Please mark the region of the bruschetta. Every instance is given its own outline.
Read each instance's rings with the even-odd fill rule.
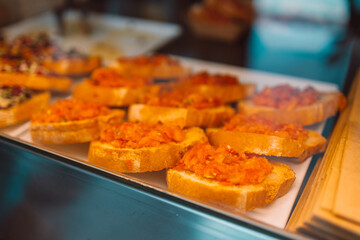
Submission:
[[[85,80],[74,88],[73,94],[73,98],[93,102],[104,105],[121,107],[140,102],[144,99],[147,94],[156,94],[160,88],[156,85],[149,85],[150,80],[144,77],[132,76],[126,76],[121,73],[115,68],[98,68],[92,73],[91,78]]]
[[[31,115],[35,113],[43,110],[47,105],[49,101],[50,97],[49,92],[40,92],[29,89],[22,87],[12,87],[2,86],[0,89],[0,127],[12,125],[29,119]]]
[[[16,66],[6,65],[0,65],[0,85],[9,86],[20,86],[37,90],[46,90],[65,91],[69,91],[71,87],[72,83],[71,79],[65,77],[61,77],[54,74],[45,69],[36,63],[29,64],[22,62]]]
[[[41,59],[40,64],[49,70],[56,73],[56,74],[68,76],[80,76],[90,74],[94,70],[102,65],[102,58],[99,56],[90,56],[73,49],[66,51],[57,48],[57,50],[48,55],[46,55]]]
[[[159,96],[148,98],[145,102],[145,104],[134,104],[129,107],[128,116],[129,121],[155,123],[159,122],[164,123],[171,123],[183,127],[192,127],[196,126],[201,127],[214,127],[219,126],[226,120],[235,114],[235,110],[229,106],[222,104],[222,101],[216,98],[212,98],[204,97],[198,94],[188,94],[178,91],[173,91]]]
[[[102,130],[99,140],[91,142],[88,156],[89,162],[117,172],[144,172],[161,170],[167,168],[174,167],[188,149],[197,144],[207,141],[207,137],[201,128],[190,128],[185,130],[176,126],[157,124],[139,123],[126,122],[116,125],[110,125]]]
[[[111,109],[97,104],[85,102],[79,100],[69,99],[57,101],[55,104],[49,106],[43,111],[31,116],[31,123],[30,132],[33,141],[45,144],[64,144],[88,142],[99,138],[101,128],[106,124],[115,124],[120,122],[123,120],[125,113],[123,110]]]
[[[297,158],[302,161],[315,154],[324,151],[327,143],[326,139],[316,132],[311,130],[308,130],[296,124],[279,124],[272,121],[256,115],[249,115],[237,114],[224,124],[224,125],[221,129],[210,128],[206,131],[211,144],[218,146],[225,144],[230,146],[237,151],[241,151],[263,155],[281,157],[290,157]]]
[[[171,169],[167,170],[167,184],[169,189],[192,199],[196,200],[222,208],[234,210],[237,212],[243,212],[248,211],[271,204],[278,198],[286,194],[291,187],[295,179],[295,173],[287,165],[269,161],[264,157],[258,155],[235,151],[231,147],[223,145],[215,148],[208,143],[204,143],[196,146],[189,150],[180,161],[178,165]]]
[[[259,114],[278,123],[297,123],[303,125],[310,125],[321,122],[334,115],[340,110],[344,109],[347,101],[341,92],[320,92],[310,86],[302,90],[286,84],[273,87],[266,87],[260,92],[254,95],[251,100],[243,100],[238,103],[238,111],[248,115],[255,114]]]
[[[132,57],[123,57],[118,59],[110,66],[115,67],[124,74],[132,76],[141,76],[146,78],[157,79],[175,79],[186,76],[190,71],[183,66],[182,66],[180,62],[176,59],[167,55],[158,54],[147,56],[143,55]]]
[[[224,103],[232,102],[247,98],[252,95],[255,91],[255,84],[247,83],[240,83],[237,77],[233,75],[227,74],[211,74],[204,71],[189,76],[183,79],[175,87],[189,93],[198,93],[205,97],[215,97],[221,99]]]

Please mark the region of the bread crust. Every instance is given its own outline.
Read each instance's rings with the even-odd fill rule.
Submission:
[[[321,122],[332,116],[336,114],[339,109],[341,110],[345,107],[346,103],[345,97],[339,92],[329,92],[327,93],[322,93],[321,99],[317,102],[313,104],[308,106],[300,107],[289,110],[284,110],[270,107],[254,105],[251,100],[246,100],[238,102],[237,108],[239,112],[247,115],[258,114],[270,120],[280,123],[297,123],[303,125],[311,125],[316,123]]]
[[[28,74],[17,72],[0,72],[0,84],[7,86],[22,86],[28,88],[39,90],[48,90],[65,91],[69,91],[71,87],[72,83],[71,79],[63,77],[58,77],[48,76],[42,75]]]
[[[272,161],[273,170],[265,179],[262,183],[245,185],[225,185],[215,180],[205,178],[189,171],[169,169],[167,172],[167,184],[169,189],[173,191],[202,202],[238,212],[244,212],[252,210],[256,208],[263,207],[274,202],[278,198],[286,194],[291,187],[295,179],[295,173],[287,165]]]
[[[101,57],[97,56],[90,56],[90,57],[83,59],[79,58],[71,59],[72,58],[66,59],[53,60],[48,59],[41,62],[41,65],[50,70],[60,75],[77,76],[85,75],[90,73],[95,69],[101,66],[102,65],[102,61]]]
[[[30,133],[33,141],[39,142],[45,144],[65,144],[87,142],[94,140],[99,138],[101,128],[106,124],[113,124],[120,123],[123,119],[125,115],[125,111],[116,109],[111,111],[108,115],[99,116],[95,118],[73,121],[54,123],[41,123],[31,122]]]
[[[304,141],[273,136],[255,133],[247,133],[211,128],[206,130],[210,143],[216,146],[223,145],[223,144],[231,146],[234,150],[255,153],[260,155],[264,155],[282,157],[293,157],[298,158],[301,162],[305,160],[309,157],[317,153],[325,151],[327,140],[316,132],[308,129],[308,138]]]
[[[89,101],[104,105],[121,107],[140,102],[148,93],[152,93],[156,94],[160,89],[160,87],[156,85],[139,87],[138,88],[118,87],[109,87],[95,86],[88,81],[90,80],[85,80],[84,82],[78,85],[74,89],[73,94],[73,98],[85,101]]]
[[[179,143],[172,142],[155,147],[147,147],[135,149],[127,148],[116,148],[109,144],[96,141],[91,142],[88,156],[89,162],[118,172],[140,172],[157,171],[166,168],[174,167],[184,154],[187,151],[194,145],[207,141],[207,138],[202,129],[194,127],[187,130],[185,140]]]
[[[35,113],[44,109],[47,105],[49,101],[50,97],[50,96],[49,92],[42,92],[44,93],[40,93],[33,96],[29,99],[23,102],[8,109],[4,109],[0,110],[0,127],[2,127],[18,123],[26,120],[30,118],[31,114]]]
[[[136,122],[136,121],[140,122],[157,123],[159,122],[167,124],[168,123],[174,123],[182,127],[192,127],[196,126],[201,127],[213,127],[220,126],[223,122],[235,114],[235,110],[229,106],[223,106],[212,108],[203,109],[181,108],[170,107],[156,106],[152,106],[141,104],[134,104],[129,107],[128,113],[128,117],[129,121]]]

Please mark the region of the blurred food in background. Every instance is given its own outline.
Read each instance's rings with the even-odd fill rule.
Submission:
[[[189,9],[187,15],[187,21],[190,28],[195,34],[201,37],[214,39],[231,42],[236,40],[247,29],[248,29],[255,17],[255,12],[252,0],[204,0],[203,2],[192,5]]]

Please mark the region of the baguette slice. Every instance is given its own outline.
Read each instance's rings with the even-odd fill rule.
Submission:
[[[247,133],[211,128],[205,130],[211,144],[217,146],[225,144],[230,146],[237,151],[243,151],[262,155],[282,157],[297,157],[301,162],[305,160],[309,157],[317,153],[325,151],[327,140],[316,132],[309,129],[308,137],[305,142],[293,139],[283,138],[281,137],[255,133]]]
[[[116,110],[111,111],[108,115],[99,116],[95,118],[73,121],[54,123],[41,123],[31,122],[30,132],[32,137],[33,141],[39,142],[45,144],[65,144],[76,143],[89,142],[99,138],[101,128],[106,124],[113,124],[120,123],[123,119],[126,113],[122,110]]]
[[[74,89],[73,94],[73,98],[85,101],[98,103],[99,104],[110,106],[115,106],[119,107],[123,106],[127,106],[131,104],[140,102],[148,93],[152,93],[156,94],[160,89],[160,87],[156,85],[140,87],[136,88],[120,87],[109,87],[95,86],[88,81],[90,80],[85,80],[84,82],[78,85]]]
[[[183,154],[193,146],[200,143],[207,141],[207,137],[201,128],[189,128],[185,136],[185,140],[179,143],[171,142],[172,143],[163,144],[157,147],[146,147],[137,149],[127,148],[116,148],[109,144],[96,141],[91,142],[88,156],[89,162],[119,172],[140,172],[157,171],[166,168],[174,167],[181,158],[182,158]]]
[[[238,111],[242,113],[247,115],[258,114],[270,120],[280,123],[297,123],[303,125],[311,125],[316,123],[321,122],[332,116],[336,114],[339,109],[342,110],[346,104],[346,100],[342,93],[338,92],[331,92],[327,93],[323,93],[320,100],[314,104],[308,106],[295,108],[290,110],[284,110],[270,107],[254,105],[251,100],[240,101],[238,104]]]
[[[31,74],[16,72],[0,72],[0,85],[11,86],[22,86],[28,88],[39,90],[48,90],[65,91],[69,91],[72,84],[72,80],[68,78],[62,77],[58,77],[41,75]]]
[[[295,173],[287,165],[271,161],[273,168],[272,172],[267,176],[263,182],[259,184],[243,185],[225,185],[215,180],[206,178],[199,176],[192,172],[184,170],[179,170],[169,169],[167,172],[167,180],[168,188],[173,191],[202,202],[210,204],[237,212],[243,212],[252,210],[256,208],[263,207],[274,202],[278,198],[286,194],[289,190],[295,179]]]
[[[43,66],[49,70],[56,73],[60,75],[77,76],[85,75],[90,73],[95,69],[101,66],[102,62],[102,61],[101,57],[97,56],[90,56],[92,57],[84,58],[79,58],[71,59],[73,58],[55,60],[49,59],[42,61],[41,64]]]
[[[201,127],[215,127],[220,125],[229,118],[235,114],[235,110],[229,106],[223,106],[212,108],[199,109],[187,108],[164,107],[162,106],[153,106],[141,104],[134,104],[130,106],[128,113],[128,117],[129,121],[135,121],[152,123],[156,123],[160,122],[165,124],[169,123],[173,123],[178,125],[181,127],[192,127],[196,126]]]
[[[50,96],[49,92],[42,92],[44,93],[40,93],[33,96],[29,99],[23,102],[8,109],[4,109],[0,110],[0,127],[2,127],[18,123],[26,120],[30,118],[31,114],[38,112],[44,109],[47,105],[49,101],[50,97]]]

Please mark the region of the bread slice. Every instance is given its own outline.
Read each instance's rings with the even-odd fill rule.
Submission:
[[[128,105],[140,102],[148,93],[152,93],[156,94],[160,89],[160,87],[156,85],[139,87],[138,88],[120,87],[110,87],[96,86],[91,84],[89,80],[85,80],[84,82],[78,85],[74,89],[73,94],[73,98],[85,101],[98,103],[99,104],[110,106],[115,106],[119,107]]]
[[[189,171],[169,169],[167,172],[167,185],[170,190],[207,204],[211,204],[215,206],[235,211],[236,212],[243,212],[252,210],[256,208],[263,207],[274,202],[278,198],[286,194],[291,187],[295,179],[295,173],[287,165],[276,162],[271,162],[273,169],[271,173],[260,184],[240,185],[225,185],[215,180],[205,178]]]
[[[22,86],[28,88],[39,90],[47,90],[66,91],[70,90],[72,84],[72,80],[68,78],[62,77],[47,76],[45,75],[30,74],[18,72],[0,72],[0,85],[11,86]]]
[[[230,131],[220,129],[210,128],[206,130],[210,143],[215,146],[228,145],[237,151],[243,151],[262,155],[282,157],[294,157],[302,161],[315,154],[324,151],[326,147],[327,140],[315,131],[308,130],[308,138],[304,141],[262,134]]]
[[[280,123],[297,123],[303,125],[311,125],[323,121],[337,113],[339,109],[342,110],[346,104],[346,100],[342,93],[338,92],[329,92],[327,93],[322,93],[321,98],[315,103],[311,105],[302,107],[298,107],[290,110],[286,110],[263,106],[254,105],[251,100],[246,100],[238,102],[238,111],[242,113],[247,115],[258,114],[270,120]]]
[[[102,62],[102,61],[101,57],[97,56],[89,56],[91,57],[83,58],[66,58],[57,60],[47,59],[41,62],[41,65],[48,69],[49,70],[56,73],[60,75],[74,76],[78,76],[85,75],[90,73],[95,69],[101,66]]]
[[[120,123],[123,119],[126,113],[122,110],[116,110],[111,111],[108,115],[99,116],[95,118],[81,120],[75,121],[71,121],[55,123],[41,123],[31,122],[30,132],[33,141],[39,142],[45,144],[65,144],[76,143],[89,142],[99,138],[101,128],[106,124],[112,124]]]
[[[173,107],[153,106],[141,104],[134,104],[129,107],[128,114],[128,120],[133,122],[137,121],[141,122],[156,123],[160,122],[163,123],[174,123],[181,127],[191,127],[195,126],[202,127],[213,127],[220,126],[223,122],[235,114],[235,110],[229,106],[222,106],[211,108],[200,109],[188,108],[177,108]]]
[[[43,92],[33,96],[29,99],[19,104],[7,109],[1,109],[0,112],[0,127],[2,127],[18,123],[26,120],[30,118],[31,114],[38,112],[44,109],[47,105],[49,101],[50,97],[50,96],[49,92]]]
[[[96,141],[91,142],[88,156],[89,162],[117,172],[140,172],[157,171],[166,168],[174,167],[181,158],[182,158],[183,154],[193,146],[200,143],[207,141],[207,137],[201,128],[189,128],[186,133],[184,141],[178,143],[172,142],[155,147],[147,147],[135,149],[129,148],[116,148],[109,144]]]

